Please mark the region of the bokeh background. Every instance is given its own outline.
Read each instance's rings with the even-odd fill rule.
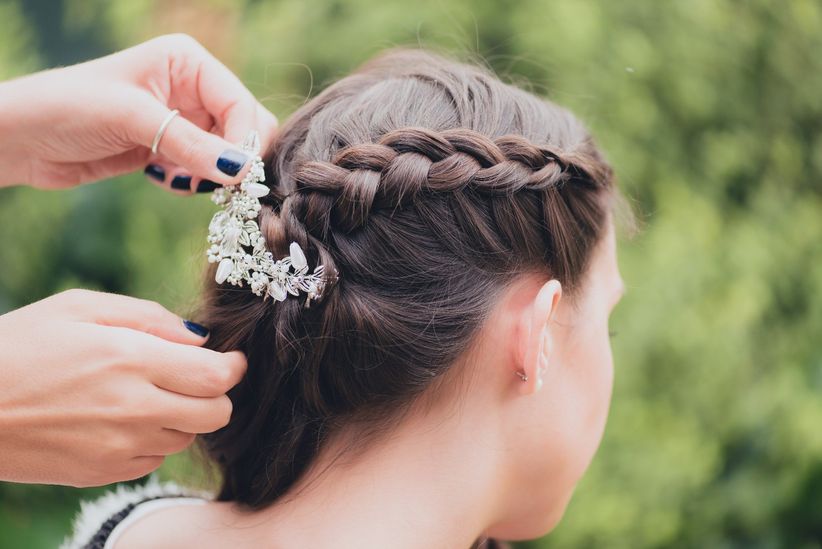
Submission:
[[[298,105],[381,49],[397,45],[418,45],[482,60],[502,76],[571,108],[586,121],[608,155],[644,224],[639,236],[620,242],[621,268],[630,291],[612,318],[617,374],[611,416],[602,447],[560,526],[544,539],[523,546],[545,548],[741,548],[822,548],[822,4],[811,0],[539,1],[386,1],[0,0],[0,79],[96,57],[163,33],[182,31],[195,36],[238,74],[271,111],[284,120]],[[184,315],[196,302],[208,220],[215,209],[206,196],[186,198],[168,194],[136,174],[67,191],[41,192],[26,188],[0,189],[0,314],[70,287],[92,288],[154,299]],[[79,501],[101,491],[0,483],[0,548],[55,547],[67,531]],[[185,455],[169,459],[160,472],[164,478],[197,479],[197,469]]]

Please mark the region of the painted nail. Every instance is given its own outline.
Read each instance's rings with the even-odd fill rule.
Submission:
[[[192,332],[201,337],[206,337],[209,333],[208,329],[202,325],[192,321],[188,320],[184,320],[183,323],[188,330]]]
[[[223,186],[210,180],[201,180],[197,188],[197,193],[211,192],[218,188]]]
[[[242,152],[230,149],[228,149],[221,154],[217,161],[216,166],[220,171],[230,176],[236,176],[248,160],[248,156]]]
[[[191,176],[178,175],[172,180],[171,184],[171,188],[179,190],[190,190]]]
[[[145,175],[162,183],[165,179],[165,173],[164,169],[160,166],[155,164],[150,164],[145,167],[144,172]]]

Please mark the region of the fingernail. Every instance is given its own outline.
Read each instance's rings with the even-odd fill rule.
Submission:
[[[165,179],[165,173],[164,169],[160,166],[155,164],[150,164],[145,167],[144,172],[145,175],[162,183]]]
[[[199,336],[204,337],[208,336],[209,332],[207,328],[202,325],[192,321],[188,320],[184,320],[183,323],[188,330],[194,333]]]
[[[223,186],[210,180],[201,180],[197,188],[197,193],[202,193],[214,191],[214,190]]]
[[[247,161],[249,156],[239,151],[228,149],[221,154],[217,161],[216,166],[219,170],[227,175],[232,176],[237,175]]]
[[[171,188],[179,190],[190,190],[191,176],[178,175],[172,180],[171,184]]]

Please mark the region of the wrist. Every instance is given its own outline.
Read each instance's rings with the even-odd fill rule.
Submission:
[[[25,173],[30,160],[25,152],[25,129],[28,125],[26,120],[27,114],[26,109],[36,105],[37,101],[30,97],[26,101],[25,82],[29,77],[23,77],[0,83],[0,113],[4,113],[0,117],[0,187],[9,186],[28,183]]]

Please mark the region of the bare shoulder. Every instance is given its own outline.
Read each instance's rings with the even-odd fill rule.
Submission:
[[[80,507],[72,523],[72,529],[61,545],[60,549],[101,548],[120,547],[119,538],[127,532],[131,538],[131,525],[135,526],[134,532],[143,533],[143,528],[139,527],[143,520],[156,515],[153,521],[167,516],[165,511],[171,512],[170,516],[180,515],[189,509],[208,506],[212,497],[210,493],[180,486],[172,482],[161,482],[155,477],[150,477],[147,483],[142,485],[134,485],[120,484],[94,499],[82,501]],[[184,527],[185,523],[179,523],[173,528],[164,532],[168,535],[183,534],[188,528]],[[152,543],[152,548],[166,545]],[[145,533],[150,533],[153,529],[146,529]]]
[[[113,549],[142,549],[146,547],[160,549],[196,546],[200,549],[207,549],[211,547],[224,547],[219,535],[214,535],[213,531],[220,522],[211,504],[205,501],[186,498],[169,498],[142,504],[143,508],[136,519],[122,529],[113,545]]]
[[[178,549],[182,547],[195,547],[199,549],[224,549],[228,547],[286,547],[285,543],[272,533],[271,522],[256,514],[238,510],[233,503],[202,500],[198,502],[179,499],[174,503],[170,498],[159,507],[145,507],[138,518],[121,531],[111,549]],[[151,505],[150,501],[142,505]]]

